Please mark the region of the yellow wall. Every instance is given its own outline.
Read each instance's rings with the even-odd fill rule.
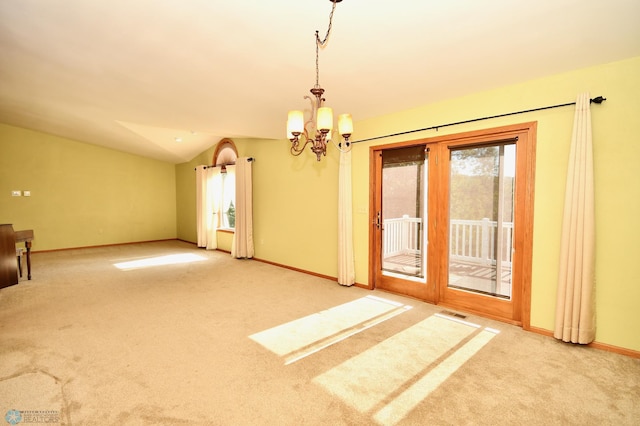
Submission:
[[[195,165],[210,164],[214,146],[186,164],[173,165],[23,129],[0,124],[0,223],[13,223],[15,229],[33,228],[36,233],[35,250],[42,250],[174,238],[195,242]],[[636,314],[640,293],[640,274],[635,264],[640,257],[640,225],[640,179],[636,176],[640,154],[640,136],[633,126],[640,116],[640,58],[589,68],[459,98],[356,123],[356,140],[412,129],[576,100],[576,94],[586,91],[609,98],[604,104],[592,106],[596,184],[597,256],[597,341],[640,351],[640,315]],[[337,276],[337,188],[338,154],[333,146],[319,164],[310,151],[297,158],[289,155],[287,140],[234,139],[240,156],[254,156],[254,241],[258,258],[329,276]],[[568,107],[469,124],[355,145],[353,150],[354,212],[354,237],[357,283],[368,283],[368,258],[369,146],[493,127],[527,121],[538,121],[536,162],[531,326],[553,329],[563,195],[574,108]],[[31,190],[32,197],[11,197],[11,190]],[[230,234],[220,237],[220,248],[230,250]]]
[[[289,141],[243,139],[233,138],[240,157],[254,157],[253,170],[254,235],[255,257],[266,260],[330,276],[337,276],[336,246],[337,242],[337,155],[334,149],[319,163],[310,151],[299,157],[292,157],[289,153]],[[201,164],[211,164],[215,145],[191,161],[176,166],[176,176],[178,188],[178,238],[196,243],[195,178],[194,168]],[[229,234],[218,233],[218,248],[230,251],[231,241]]]
[[[176,190],[174,165],[37,132],[0,124],[0,223],[11,223],[15,229],[35,229],[34,251],[176,238]],[[31,190],[31,197],[11,197],[12,190]]]
[[[296,158],[289,154],[290,141],[286,140],[278,141],[261,141],[250,146],[250,155],[256,158],[254,165],[254,241],[256,248],[256,257],[333,277],[337,276],[337,171],[338,157],[335,149],[330,149],[330,154],[319,163],[314,154],[308,151]]]
[[[177,238],[186,241],[197,243],[196,210],[196,190],[195,167],[199,165],[211,165],[213,154],[215,150],[215,146],[200,154],[191,161],[187,163],[179,164],[175,166],[176,176],[176,202],[177,222]]]
[[[601,94],[609,99],[604,104],[592,106],[595,163],[597,239],[597,342],[640,351],[640,316],[637,312],[640,295],[640,273],[634,265],[640,257],[640,183],[636,175],[640,157],[640,134],[633,128],[640,115],[640,57],[575,71],[428,105],[422,107],[356,123],[355,140],[435,125],[574,101],[578,93],[589,91],[593,97]],[[337,276],[337,184],[338,156],[333,146],[328,156],[318,164],[310,151],[296,158],[288,154],[288,140],[235,140],[241,156],[254,156],[254,231],[256,257],[329,276]],[[566,107],[451,127],[353,145],[353,183],[354,239],[357,283],[368,283],[369,179],[369,146],[404,140],[410,140],[531,121],[538,121],[536,161],[531,326],[553,330],[562,210],[568,154],[573,122],[574,107]],[[193,166],[210,162],[213,151],[209,149],[202,163],[194,162],[177,167],[178,199],[194,206],[195,194]],[[195,242],[195,208],[178,204],[178,236]]]
[[[509,112],[575,101],[577,93],[588,91],[592,96],[603,95],[608,99],[604,104],[592,106],[595,180],[597,249],[596,257],[597,325],[596,341],[640,351],[640,316],[637,312],[640,295],[640,273],[634,264],[640,257],[640,226],[637,221],[640,216],[640,179],[636,176],[640,157],[640,134],[634,129],[640,115],[640,57],[580,70],[481,93],[375,119],[357,123],[358,139]],[[379,141],[378,144],[494,127],[521,122],[538,121],[538,130],[536,160],[531,326],[550,330],[554,328],[556,288],[561,227],[568,156],[573,124],[574,107],[566,107],[462,125]],[[366,243],[368,239],[368,215],[361,213],[368,205],[368,152],[370,144],[362,143],[354,146],[354,200],[357,280],[364,283],[368,279]]]

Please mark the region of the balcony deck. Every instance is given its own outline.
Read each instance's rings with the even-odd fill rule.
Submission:
[[[415,274],[419,272],[421,263],[421,253],[401,253],[399,254],[389,255],[383,259],[383,269],[392,271],[412,273]]]
[[[504,298],[510,298],[511,278],[511,268],[504,268],[502,274],[500,282],[496,282],[496,270],[494,266],[477,264],[461,261],[450,261],[449,287],[474,291],[485,294],[489,294]],[[406,275],[410,277],[417,277],[420,273],[420,254],[410,253],[404,254],[397,254],[387,257],[383,261],[383,270],[393,274]]]
[[[448,282],[450,287],[492,295],[503,298],[511,298],[511,263],[510,252],[502,255],[503,259],[499,264],[502,276],[497,280],[497,270],[495,236],[495,223],[486,219],[482,221],[452,221],[451,228],[452,245],[449,255],[449,273]],[[405,217],[385,220],[385,246],[382,269],[386,274],[405,276],[409,279],[415,280],[421,277],[421,262],[422,258],[421,243],[421,219]],[[502,225],[506,243],[511,243],[512,223]]]

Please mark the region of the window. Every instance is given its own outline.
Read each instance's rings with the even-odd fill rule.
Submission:
[[[219,203],[215,203],[220,206],[220,229],[224,229],[231,230],[235,229],[235,163],[238,156],[236,147],[231,139],[225,138],[220,141],[217,146],[213,158],[213,165],[222,167],[221,178],[221,190],[219,195]]]
[[[235,229],[235,171],[233,167],[225,167],[225,169],[222,173],[221,216],[221,229]]]

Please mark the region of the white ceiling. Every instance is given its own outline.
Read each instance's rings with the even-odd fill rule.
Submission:
[[[0,5],[0,122],[175,163],[186,162],[224,137],[285,138],[286,111],[309,106],[303,98],[315,82],[315,29],[324,37],[332,5],[331,0],[1,0]],[[640,55],[640,0],[394,0],[345,0],[337,4],[330,41],[320,53],[320,84],[325,88],[327,103],[336,113],[351,112],[356,121],[463,95],[574,69]]]

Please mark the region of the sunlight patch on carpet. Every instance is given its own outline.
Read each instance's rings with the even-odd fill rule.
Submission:
[[[384,321],[409,310],[411,306],[375,296],[368,296],[304,317],[249,336],[253,340],[276,354],[285,358],[285,364],[290,364]]]
[[[499,331],[492,329],[486,328],[449,356],[401,393],[374,415],[376,422],[382,425],[393,425],[403,418],[423,400],[427,397],[444,382],[456,371],[492,339]]]
[[[313,381],[354,408],[364,413],[370,413],[379,424],[394,425],[469,359],[492,338],[496,335],[497,330],[483,329],[477,324],[444,315],[436,314],[389,338],[368,350],[350,359],[330,370],[316,377]]]
[[[206,260],[208,259],[205,257],[190,253],[184,253],[182,254],[178,254],[166,255],[123,262],[114,263],[115,267],[122,270],[130,270],[144,268],[167,265],[172,265],[184,263],[188,263]]]

